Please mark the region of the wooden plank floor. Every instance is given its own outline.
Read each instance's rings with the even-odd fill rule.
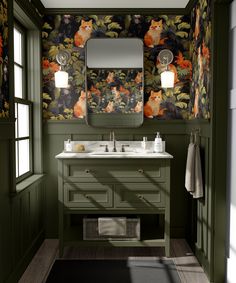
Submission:
[[[123,248],[101,247],[96,247],[68,248],[70,247],[66,248],[65,247],[64,258],[70,259],[74,258],[85,259],[124,259],[130,257],[149,257],[164,258],[164,248]],[[184,239],[171,239],[171,258],[174,262],[182,283],[209,283],[207,278],[196,258],[193,254],[187,243]],[[52,265],[55,259],[58,258],[58,239],[46,239],[43,243],[18,283],[44,283]]]

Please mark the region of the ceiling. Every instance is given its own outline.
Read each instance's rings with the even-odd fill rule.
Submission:
[[[41,0],[41,1],[45,8],[185,8],[189,0],[128,0],[130,1],[124,0],[115,1],[113,0],[68,0],[64,1],[52,0]]]

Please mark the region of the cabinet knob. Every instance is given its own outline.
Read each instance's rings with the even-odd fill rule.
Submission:
[[[138,195],[139,200],[140,199],[144,199],[143,195]]]
[[[89,199],[89,195],[85,194],[85,196],[84,194],[85,198]]]
[[[87,174],[92,172],[89,170],[91,169],[85,169],[85,173],[87,173]]]
[[[142,174],[144,173],[144,170],[140,168],[139,170],[138,168],[138,172]]]

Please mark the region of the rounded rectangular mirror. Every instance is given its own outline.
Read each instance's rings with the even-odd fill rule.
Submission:
[[[118,127],[137,127],[143,124],[143,44],[142,40],[135,38],[92,38],[87,41],[86,48],[86,90],[87,112],[87,123],[92,126],[99,127],[107,127],[111,128]]]

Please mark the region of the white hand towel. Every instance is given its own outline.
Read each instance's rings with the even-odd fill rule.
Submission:
[[[194,143],[190,143],[188,147],[187,160],[186,165],[185,182],[185,186],[188,192],[193,192],[195,189],[195,145]]]
[[[201,164],[200,149],[198,145],[195,145],[195,170],[194,187],[194,191],[190,193],[193,195],[193,198],[199,198],[203,197],[203,188],[202,173]]]

